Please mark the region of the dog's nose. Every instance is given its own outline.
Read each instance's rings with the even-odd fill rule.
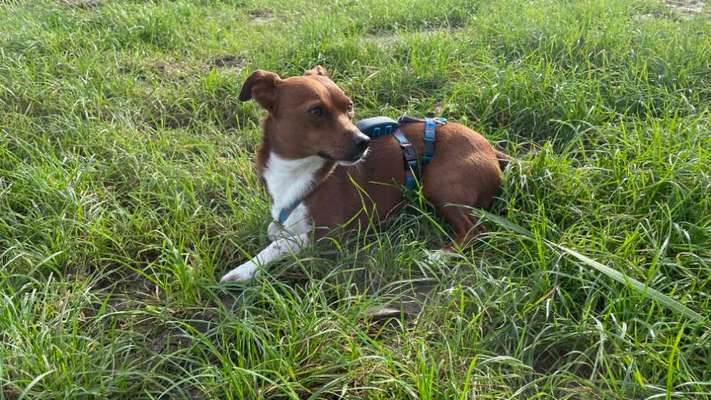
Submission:
[[[369,145],[370,139],[369,137],[361,133],[353,137],[353,142],[355,149],[359,152],[363,152],[367,149]]]

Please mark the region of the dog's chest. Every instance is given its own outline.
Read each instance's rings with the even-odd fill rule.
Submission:
[[[273,201],[271,212],[272,219],[277,220],[281,211],[304,198],[317,182],[317,174],[324,165],[325,161],[320,157],[314,156],[298,159],[285,159],[274,153],[270,153],[263,172],[263,177]],[[289,217],[285,225],[305,219],[308,213],[305,206],[301,203]]]

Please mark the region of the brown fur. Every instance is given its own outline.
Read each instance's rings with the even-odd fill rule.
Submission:
[[[302,76],[282,79],[270,72],[257,71],[248,78],[240,95],[241,101],[253,98],[270,113],[263,123],[263,142],[257,158],[258,173],[262,176],[269,152],[274,152],[285,158],[299,158],[320,155],[330,160],[319,173],[320,181],[305,198],[305,204],[317,227],[333,228],[343,226],[348,222],[365,224],[369,222],[369,214],[380,220],[385,218],[402,203],[403,195],[400,188],[404,183],[404,168],[402,151],[393,136],[371,140],[367,157],[354,166],[340,166],[335,161],[344,160],[352,161],[354,152],[353,139],[360,134],[352,121],[351,101],[331,80],[324,68],[319,66]],[[449,205],[456,204],[486,209],[490,207],[502,181],[502,169],[508,157],[492,148],[491,144],[476,132],[456,122],[437,127],[434,159],[424,168],[422,177],[423,193],[455,231],[455,245],[464,245],[484,229],[473,221],[467,208]],[[419,155],[423,152],[424,123],[411,123],[403,126],[402,130],[413,144]],[[325,117],[315,118],[311,113],[312,107],[323,107]],[[364,209],[375,213],[365,213]]]

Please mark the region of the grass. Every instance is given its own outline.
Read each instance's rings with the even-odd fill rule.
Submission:
[[[652,1],[600,0],[576,1],[367,0],[363,1],[181,0],[177,1],[17,1],[0,7],[0,399],[106,398],[285,398],[555,399],[711,398],[711,110],[711,22],[703,17],[689,18]],[[439,113],[481,131],[516,158],[507,171],[505,187],[489,221],[490,234],[444,265],[425,264],[422,251],[450,240],[414,194],[411,207],[388,226],[287,259],[247,286],[219,286],[219,276],[265,246],[269,201],[250,166],[259,140],[257,105],[236,101],[241,82],[255,68],[274,70],[286,77],[321,63],[356,102],[357,116]],[[372,314],[383,306],[402,311],[388,318]]]

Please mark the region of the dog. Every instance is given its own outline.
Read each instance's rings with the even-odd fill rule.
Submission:
[[[239,97],[241,101],[255,100],[269,114],[262,122],[262,143],[256,158],[256,170],[272,199],[271,215],[274,220],[269,226],[268,233],[271,243],[253,258],[228,272],[220,281],[247,281],[255,277],[261,267],[298,251],[335,228],[352,228],[383,220],[403,202],[402,186],[406,178],[402,151],[397,141],[391,136],[372,140],[358,129],[353,121],[354,105],[350,98],[333,82],[325,68],[317,66],[303,75],[282,79],[276,73],[259,70],[252,73],[243,84]],[[473,220],[468,209],[457,205],[489,209],[502,183],[501,156],[482,135],[460,124],[448,123],[437,127],[434,158],[424,169],[420,181],[422,192],[454,231],[455,239],[448,249],[464,246],[485,229]],[[404,125],[400,128],[420,156],[423,152],[423,123],[416,122]]]

